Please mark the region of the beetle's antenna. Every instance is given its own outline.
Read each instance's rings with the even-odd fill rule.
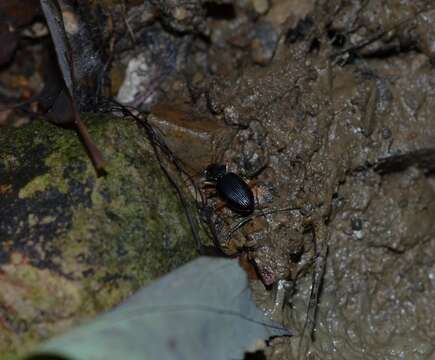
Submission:
[[[194,239],[197,244],[197,249],[201,249],[201,244],[196,217],[192,214],[190,206],[182,190],[177,183],[177,182],[170,174],[164,165],[159,153],[159,149],[173,165],[179,173],[186,177],[195,192],[195,198],[200,198],[203,203],[205,202],[202,195],[193,179],[185,169],[181,162],[175,155],[160,136],[148,122],[146,118],[140,116],[138,110],[132,107],[125,106],[110,98],[111,103],[115,105],[115,107],[111,107],[111,111],[115,110],[128,117],[133,118],[140,127],[144,128],[146,134],[153,148],[155,154],[159,162],[160,167],[170,182],[174,187],[185,212]]]
[[[237,231],[241,228],[246,224],[251,221],[255,218],[262,216],[266,217],[266,215],[268,215],[279,212],[284,212],[300,210],[302,208],[298,207],[288,207],[284,208],[272,209],[268,211],[264,211],[261,209],[259,209],[260,214],[253,214],[244,218],[229,231],[226,241],[229,241],[233,233]]]
[[[261,210],[263,209],[257,209],[262,213],[260,214],[255,214],[251,216],[253,217],[265,216],[267,215],[279,212],[288,212],[292,211],[301,210],[301,208],[299,207],[284,207],[286,208],[271,209],[267,211]]]
[[[230,230],[226,237],[226,241],[229,241],[233,233],[240,229],[242,227],[253,219],[252,217],[247,217],[243,219],[240,222]]]

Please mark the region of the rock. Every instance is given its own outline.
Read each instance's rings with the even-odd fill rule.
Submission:
[[[196,257],[195,244],[184,212],[172,187],[163,173],[144,134],[132,120],[106,118],[87,121],[92,136],[108,161],[107,176],[98,178],[76,134],[41,121],[36,121],[22,128],[1,129],[0,138],[1,146],[0,159],[0,328],[0,352],[5,356],[12,356],[15,352],[28,350],[33,344],[117,304],[128,295],[151,280]]]
[[[258,14],[264,14],[268,11],[269,7],[269,1],[267,0],[252,0],[252,3],[255,10]]]
[[[347,39],[348,45],[347,47],[362,57],[370,57],[401,52],[405,49],[412,49],[416,47],[422,52],[433,59],[434,51],[434,37],[433,24],[434,12],[430,1],[424,0],[418,2],[412,1],[400,1],[394,0],[382,7],[378,6],[375,2],[365,5],[363,1],[352,1],[346,7],[334,1],[327,4],[334,13],[329,32],[333,37]]]
[[[255,36],[251,44],[252,56],[254,62],[261,65],[267,65],[272,58],[275,52],[278,41],[278,34],[275,30],[272,25],[266,22],[259,22],[255,29]]]
[[[187,43],[186,39],[176,37],[167,33],[158,25],[147,26],[145,31],[137,38],[141,45],[137,50],[125,55],[115,64],[119,74],[111,74],[116,76],[114,80],[118,83],[117,96],[117,100],[124,104],[132,106],[147,112],[155,105],[162,94],[162,89],[178,69],[180,64],[184,58],[184,49]],[[123,80],[119,79],[123,76]]]
[[[151,3],[158,8],[161,15],[162,22],[171,29],[180,32],[187,32],[199,30],[204,30],[204,21],[205,11],[202,6],[202,2],[198,0],[193,1],[177,0],[152,0]]]
[[[420,15],[420,20],[418,23],[418,28],[420,37],[419,38],[420,41],[419,46],[424,53],[430,58],[433,64],[435,61],[435,30],[433,26],[433,22],[435,19],[435,9],[427,12]]]
[[[180,105],[176,106],[165,104],[159,104],[153,108],[149,118],[150,124],[157,129],[164,137],[167,144],[177,156],[178,158],[192,174],[202,174],[206,168],[211,163],[218,161],[219,157],[222,153],[228,147],[235,135],[235,131],[209,116],[205,117],[201,117],[194,113],[189,107]]]
[[[312,0],[305,1],[291,0],[273,0],[271,3],[271,7],[269,11],[265,17],[265,20],[273,24],[275,28],[279,28],[289,19],[292,26],[296,26],[298,22],[306,17],[314,8],[315,2]]]
[[[10,62],[14,55],[19,39],[18,33],[19,33],[18,29],[31,24],[34,19],[39,16],[41,11],[39,5],[39,1],[35,0],[25,0],[24,2],[20,3],[5,1],[0,4],[0,12],[2,20],[0,27],[0,41],[4,44],[0,52],[0,65],[3,66]]]

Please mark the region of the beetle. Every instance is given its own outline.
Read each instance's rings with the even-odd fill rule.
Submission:
[[[217,164],[210,164],[205,171],[205,180],[215,185],[218,196],[223,200],[224,200],[228,207],[235,212],[244,216],[247,216],[253,213],[255,206],[255,200],[253,192],[245,181],[238,175],[232,172],[227,172],[227,169],[225,165]]]

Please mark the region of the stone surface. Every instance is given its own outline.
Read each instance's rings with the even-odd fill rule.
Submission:
[[[0,134],[0,286],[0,353],[7,358],[14,358],[16,350],[27,350],[35,343],[115,305],[139,287],[191,259],[196,255],[195,245],[182,207],[173,188],[163,173],[144,134],[132,120],[113,118],[100,118],[88,122],[91,134],[108,161],[107,176],[97,178],[93,168],[75,132],[58,128],[39,120],[19,129],[2,129]]]

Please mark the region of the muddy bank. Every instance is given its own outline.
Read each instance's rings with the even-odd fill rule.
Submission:
[[[293,4],[294,17],[299,16],[298,21],[288,22],[279,28],[271,26],[278,35],[272,58],[258,66],[252,52],[224,76],[215,76],[208,87],[192,106],[212,115],[216,121],[238,130],[230,145],[219,156],[219,161],[228,164],[230,169],[251,179],[259,191],[258,205],[267,215],[254,216],[251,222],[233,234],[234,215],[224,210],[211,217],[221,247],[231,254],[236,249],[245,253],[255,266],[262,284],[271,285],[283,280],[287,281],[287,292],[277,304],[277,292],[265,290],[264,285],[255,286],[265,309],[302,333],[312,280],[310,262],[326,242],[329,247],[314,340],[307,345],[308,353],[317,358],[428,358],[433,355],[434,329],[432,320],[434,288],[433,279],[435,219],[435,196],[432,173],[435,150],[434,92],[435,86],[431,31],[422,30],[434,11],[425,9],[430,3],[397,2],[381,8],[378,4],[354,2],[348,5],[328,2],[313,7],[308,15]],[[267,353],[270,358],[287,359],[306,350],[295,336],[290,341],[278,342]],[[254,21],[255,27],[268,17],[264,14]],[[283,2],[273,2],[269,14]],[[225,51],[237,51],[228,44]],[[211,200],[212,209],[218,209],[218,205]],[[247,41],[253,47],[255,38]],[[283,305],[283,315],[277,311]]]
[[[431,173],[433,167],[435,124],[432,115],[435,106],[433,94],[435,73],[427,57],[414,53],[382,61],[374,59],[336,69],[318,68],[306,65],[313,55],[293,49],[285,51],[285,61],[261,71],[253,71],[239,82],[232,93],[231,85],[223,90],[222,114],[245,124],[250,128],[260,122],[263,137],[257,148],[265,144],[270,155],[268,166],[257,178],[276,191],[270,206],[278,208],[299,206],[301,211],[271,216],[268,229],[251,255],[263,280],[274,282],[278,279],[290,279],[295,262],[302,265],[312,246],[310,242],[314,237],[317,243],[328,241],[329,252],[319,309],[316,337],[312,351],[322,358],[350,357],[355,358],[428,358],[433,352],[433,323],[430,315],[433,311],[433,242],[435,227],[435,195]],[[288,301],[291,324],[302,331],[301,316],[306,308],[297,302],[309,298],[310,275],[306,280],[296,280],[296,298]],[[246,139],[229,155],[232,161],[237,161],[247,144]],[[316,227],[327,227],[323,238],[316,235]],[[286,351],[275,358],[289,358]]]
[[[102,11],[121,21],[114,21],[111,71],[112,91],[119,101],[148,113],[148,118],[201,189],[201,173],[210,162],[227,163],[228,169],[244,177],[255,192],[257,209],[252,216],[243,220],[211,194],[197,192],[180,182],[186,195],[196,197],[200,216],[211,238],[222,253],[242,258],[249,272],[257,299],[266,312],[298,332],[299,336],[274,340],[265,352],[267,359],[304,358],[308,353],[314,358],[345,358],[428,359],[434,354],[435,330],[431,317],[434,312],[435,188],[434,182],[435,128],[434,10],[430,1],[391,1],[385,4],[373,1],[325,1],[259,0],[236,2],[195,1],[191,2],[160,0],[119,6],[102,2]],[[311,305],[318,303],[318,314],[304,331],[307,304],[311,296]],[[315,326],[315,340],[310,339],[310,327]]]

